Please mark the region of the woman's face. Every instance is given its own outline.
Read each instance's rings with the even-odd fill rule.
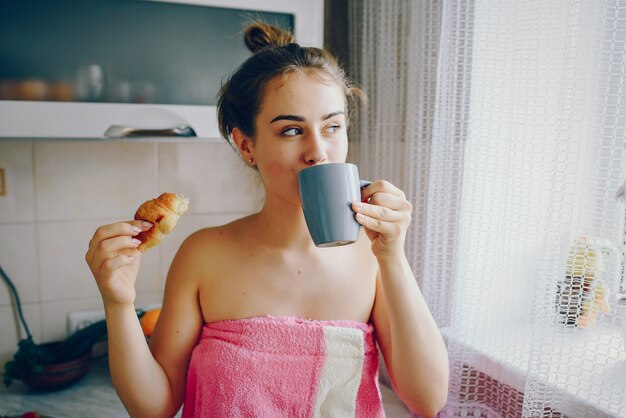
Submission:
[[[331,80],[326,81],[315,74],[294,72],[272,80],[266,87],[264,97],[261,104],[261,110],[256,120],[256,135],[251,151],[264,183],[266,191],[266,198],[272,195],[296,204],[300,204],[297,175],[300,170],[313,165],[335,162],[345,162],[348,147],[346,127],[345,98],[339,87]]]

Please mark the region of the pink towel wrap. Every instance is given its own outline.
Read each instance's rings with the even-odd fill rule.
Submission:
[[[183,418],[216,417],[385,417],[378,382],[378,357],[371,325],[354,321],[326,321],[267,316],[217,322],[205,324],[199,341],[193,352],[188,373]]]

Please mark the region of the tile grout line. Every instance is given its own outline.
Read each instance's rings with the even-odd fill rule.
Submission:
[[[41,259],[40,255],[41,251],[40,228],[39,220],[38,201],[37,175],[36,144],[32,141],[30,142],[31,150],[31,170],[33,181],[33,200],[34,204],[35,226],[35,260],[38,290],[37,300],[38,318],[38,336],[37,340],[42,341],[43,339],[43,319],[42,298],[42,294]]]

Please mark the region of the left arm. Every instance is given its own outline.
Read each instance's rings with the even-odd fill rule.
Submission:
[[[436,324],[423,298],[404,251],[404,244],[412,209],[403,192],[388,182],[378,181],[363,190],[363,198],[367,203],[353,203],[353,208],[357,214],[357,221],[364,226],[379,266],[375,304],[373,311],[373,320],[378,340],[394,389],[412,411],[424,416],[434,416],[444,407],[447,398],[448,382],[448,357],[444,342]]]

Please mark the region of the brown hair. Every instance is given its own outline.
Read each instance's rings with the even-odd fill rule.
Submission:
[[[219,129],[223,137],[228,141],[235,127],[240,129],[246,136],[253,138],[255,134],[255,121],[258,116],[266,84],[276,77],[300,70],[311,70],[332,79],[342,90],[346,99],[346,116],[348,121],[349,112],[355,105],[357,97],[364,97],[363,92],[352,84],[333,56],[323,49],[312,47],[302,47],[293,41],[293,34],[259,21],[248,24],[244,32],[244,43],[254,54],[240,65],[237,69],[221,87],[217,105]]]

